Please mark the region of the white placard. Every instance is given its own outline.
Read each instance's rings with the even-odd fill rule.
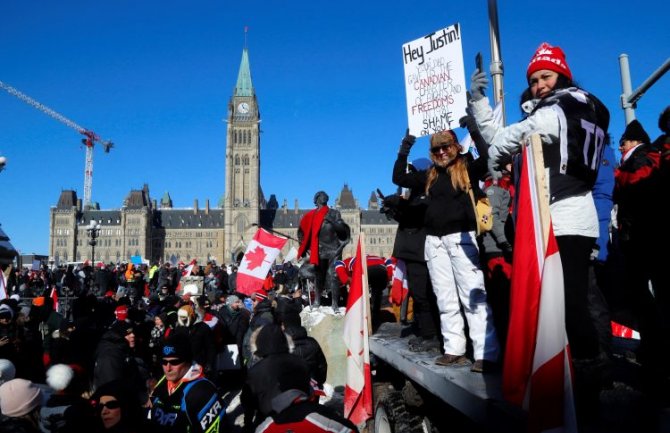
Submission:
[[[466,114],[467,101],[460,26],[458,23],[402,45],[404,66],[409,133],[418,137],[433,134],[440,131],[459,127],[459,119]]]

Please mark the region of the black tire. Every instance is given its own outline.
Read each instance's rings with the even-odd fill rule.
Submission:
[[[395,391],[390,391],[380,398],[375,411],[374,428],[374,433],[424,433],[423,419],[419,416],[409,413],[406,407],[401,392]]]

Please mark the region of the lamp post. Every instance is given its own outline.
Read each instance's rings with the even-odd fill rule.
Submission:
[[[99,223],[94,220],[91,220],[87,229],[86,229],[91,239],[89,241],[89,245],[91,245],[92,251],[92,259],[91,261],[93,266],[95,266],[95,246],[97,243],[96,239],[97,239],[99,232],[101,227]]]

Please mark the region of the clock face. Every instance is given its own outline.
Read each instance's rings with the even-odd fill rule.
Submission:
[[[243,114],[245,114],[249,112],[249,105],[247,102],[243,102],[238,105],[238,111]]]

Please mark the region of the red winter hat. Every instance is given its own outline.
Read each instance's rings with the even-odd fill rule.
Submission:
[[[128,317],[128,307],[124,305],[121,305],[115,308],[115,315],[118,321],[125,321]]]
[[[266,292],[260,291],[256,291],[255,293],[254,291],[254,296],[260,301],[268,298],[268,296]]]
[[[561,48],[552,46],[545,42],[544,41],[536,51],[529,63],[527,70],[527,79],[535,72],[541,70],[550,70],[561,74],[572,80],[572,74],[566,62],[566,56]]]

